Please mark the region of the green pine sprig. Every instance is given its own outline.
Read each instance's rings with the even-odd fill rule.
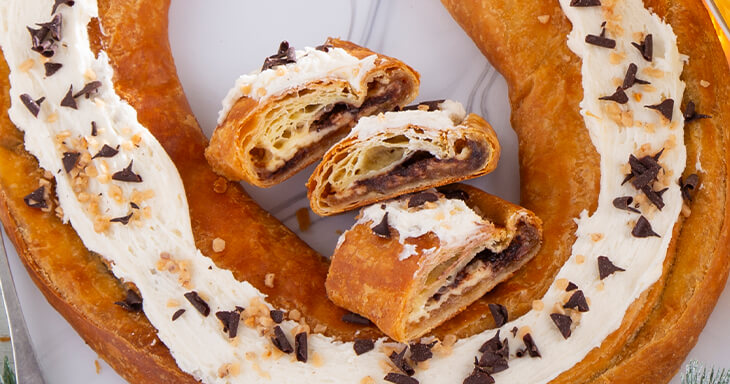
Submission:
[[[714,368],[708,369],[704,366],[700,364],[696,360],[692,360],[686,367],[684,375],[681,381],[682,384],[730,384],[730,371],[726,369],[718,369]]]
[[[2,383],[5,384],[16,384],[16,378],[14,373],[10,365],[7,355],[4,359],[4,365],[2,374],[1,379],[2,377]]]

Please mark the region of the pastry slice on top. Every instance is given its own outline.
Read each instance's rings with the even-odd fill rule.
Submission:
[[[378,54],[349,42],[331,38],[322,46],[296,51],[285,42],[281,44],[278,53],[266,59],[261,71],[241,76],[224,100],[217,127],[206,150],[206,158],[216,172],[232,180],[243,180],[260,187],[269,187],[285,180],[322,157],[328,148],[347,134],[360,117],[391,110],[406,105],[417,96],[420,75],[401,61]]]
[[[456,101],[447,100],[422,103],[398,112],[391,112],[361,119],[349,135],[329,150],[308,181],[308,195],[311,207],[315,213],[325,216],[339,213],[405,194],[472,178],[491,172],[497,165],[500,149],[495,132],[485,120],[474,114],[467,115],[462,105]]]
[[[358,222],[341,236],[332,258],[326,282],[327,296],[336,304],[368,318],[388,336],[400,342],[408,342],[417,338],[454,316],[498,284],[508,278],[534,256],[540,248],[542,232],[540,219],[531,212],[473,187],[457,184],[403,196],[387,202],[366,207],[361,211]]]

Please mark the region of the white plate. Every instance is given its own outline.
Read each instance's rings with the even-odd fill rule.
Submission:
[[[328,35],[346,38],[380,52],[400,58],[420,72],[423,78],[419,100],[449,98],[461,101],[469,110],[485,117],[497,131],[503,149],[498,170],[472,182],[479,187],[514,202],[519,200],[519,181],[516,138],[509,125],[510,112],[505,81],[489,64],[437,0],[408,0],[368,1],[316,0],[262,1],[208,0],[204,1],[174,1],[170,13],[170,38],[180,77],[197,118],[208,136],[214,127],[221,100],[238,75],[260,67],[265,57],[274,53],[280,41],[287,40],[295,47],[320,45]],[[13,249],[9,247],[11,265],[23,307],[40,362],[49,383],[120,383],[124,382],[83,341],[48,303],[30,280]],[[336,230],[347,228],[353,224],[352,215],[318,220],[312,213],[313,225],[306,233],[299,233],[294,213],[298,208],[307,207],[304,184],[309,173],[305,171],[279,186],[266,190],[246,187],[253,197],[322,254],[330,255],[337,239]],[[730,367],[730,333],[726,330],[730,319],[730,294],[726,289],[690,357],[714,365]],[[101,374],[95,372],[95,358],[101,362]]]

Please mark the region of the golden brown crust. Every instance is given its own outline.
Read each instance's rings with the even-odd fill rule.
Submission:
[[[633,303],[621,326],[579,364],[556,379],[555,383],[649,383],[666,382],[672,377],[693,345],[725,284],[728,272],[727,147],[729,106],[723,102],[730,92],[730,75],[725,57],[701,1],[648,0],[644,3],[671,24],[678,37],[680,52],[691,56],[682,75],[687,87],[684,100],[692,100],[714,118],[686,125],[685,134],[688,156],[686,174],[697,173],[696,158],[702,165],[700,180],[704,185],[690,205],[692,214],[677,224],[662,278]],[[582,93],[580,81],[580,60],[568,50],[565,40],[571,28],[557,1],[518,3],[500,0],[467,1],[443,0],[444,4],[489,59],[507,79],[513,108],[512,121],[519,138],[521,159],[522,203],[544,220],[545,240],[541,253],[511,280],[483,299],[487,301],[504,303],[516,317],[527,311],[529,301],[542,296],[555,273],[569,255],[575,227],[571,220],[583,209],[595,210],[598,193],[598,157],[589,140],[579,110]],[[472,328],[452,327],[443,331],[470,332],[493,325],[472,322],[485,308],[476,304],[459,317]],[[549,23],[542,24],[537,17],[549,15]],[[710,81],[711,87],[700,87],[700,80]],[[551,153],[544,153],[547,147],[559,149]],[[551,178],[562,175],[558,184]]]
[[[223,122],[215,129],[205,153],[208,161],[216,172],[232,180],[242,180],[260,187],[270,187],[285,180],[321,158],[325,151],[349,132],[351,126],[346,126],[329,134],[316,143],[309,145],[306,153],[287,162],[284,169],[269,175],[260,174],[255,158],[250,152],[262,135],[263,123],[272,106],[292,97],[299,98],[297,92],[302,89],[339,89],[350,88],[346,81],[341,80],[323,79],[308,84],[301,88],[290,90],[280,95],[260,101],[245,96],[236,101]],[[382,76],[405,81],[405,92],[390,102],[393,106],[404,106],[417,97],[419,86],[419,74],[399,60],[373,52],[368,49],[344,40],[329,38],[325,43],[343,49],[360,60],[376,54],[375,65],[362,80],[363,94],[350,96],[357,98],[349,102],[363,103],[367,95],[367,86],[375,77]]]

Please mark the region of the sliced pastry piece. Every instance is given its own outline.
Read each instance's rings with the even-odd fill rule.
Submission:
[[[367,317],[387,335],[400,342],[407,342],[421,336],[460,312],[473,302],[510,276],[532,258],[540,248],[542,235],[541,222],[532,212],[470,186],[457,184],[403,196],[385,203],[372,205],[363,209],[356,224],[342,235],[332,258],[326,282],[327,295],[335,304]]]
[[[323,216],[336,214],[405,194],[480,176],[492,171],[497,165],[500,149],[495,132],[485,120],[474,114],[467,115],[461,103],[447,100],[422,103],[403,111],[386,113],[361,119],[348,136],[329,150],[308,181],[308,196],[313,212]]]
[[[320,158],[328,148],[347,134],[361,116],[376,114],[406,105],[416,97],[420,83],[418,73],[401,61],[378,54],[349,42],[331,38],[322,46],[296,51],[285,42],[281,44],[278,53],[266,59],[260,71],[240,77],[224,100],[217,127],[206,150],[206,157],[216,172],[232,180],[243,180],[261,187],[268,187],[281,182]]]

